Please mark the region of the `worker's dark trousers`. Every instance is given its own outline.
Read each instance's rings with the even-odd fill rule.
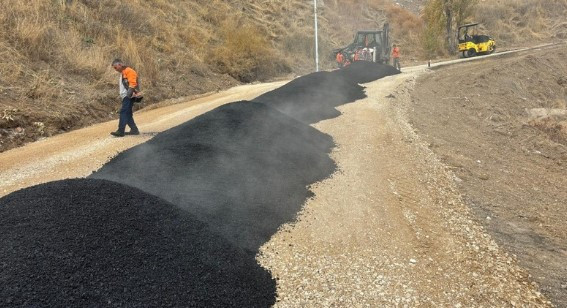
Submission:
[[[133,116],[133,102],[131,98],[127,97],[125,97],[122,101],[122,106],[120,111],[120,115],[118,129],[119,132],[124,132],[125,130],[125,126],[128,125],[132,131],[137,131],[138,129],[134,121]]]
[[[399,58],[394,58],[393,60],[393,64],[395,65],[393,65],[396,69],[401,70],[401,68]]]

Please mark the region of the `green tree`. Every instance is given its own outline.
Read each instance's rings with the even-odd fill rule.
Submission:
[[[456,27],[462,24],[468,19],[473,16],[478,0],[428,0],[424,10],[424,20],[426,23],[426,38],[429,34],[430,37],[435,36],[437,37],[444,36],[446,50],[453,55],[456,51]]]
[[[442,37],[444,32],[445,18],[443,11],[442,0],[429,0],[426,5],[423,12],[423,18],[425,22],[425,27],[421,39],[426,58],[431,58],[444,49],[444,42]]]

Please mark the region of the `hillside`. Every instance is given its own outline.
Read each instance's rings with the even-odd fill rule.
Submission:
[[[560,145],[553,145],[543,124],[553,122],[534,122],[534,128],[524,127],[524,107],[566,106],[540,100],[547,87],[527,80],[536,76],[548,82],[559,99],[565,73],[561,45],[535,52],[497,54],[458,64],[434,64],[435,72],[423,65],[361,86],[349,70],[356,67],[364,75],[369,71],[362,61],[339,71],[308,74],[289,82],[271,83],[275,89],[260,96],[248,92],[267,83],[242,86],[197,100],[141,112],[136,116],[143,134],[119,139],[107,136],[115,121],[95,125],[0,154],[0,193],[8,194],[0,200],[9,206],[0,236],[5,238],[6,271],[2,271],[4,297],[9,303],[31,302],[54,306],[113,301],[113,305],[163,298],[173,305],[192,298],[192,285],[198,286],[199,302],[208,307],[234,293],[232,281],[240,282],[233,303],[261,297],[276,307],[324,306],[341,307],[367,306],[372,307],[551,307],[549,300],[561,307],[562,285],[541,278],[566,277],[561,271],[549,272],[547,260],[538,263],[541,273],[523,265],[521,253],[514,256],[499,236],[489,235],[484,223],[515,227],[523,244],[525,236],[545,245],[536,251],[538,256],[558,256],[557,266],[563,269],[565,211],[560,208],[565,180],[552,149],[561,151]],[[510,210],[498,200],[471,204],[461,187],[476,182],[476,177],[486,185],[474,193],[488,197],[507,184],[513,197]],[[17,189],[48,181],[88,176],[110,178],[138,187],[144,191],[86,182],[76,185],[67,180],[9,193]],[[163,206],[146,194],[156,194],[194,217],[163,216]],[[430,131],[465,136],[467,142],[446,142],[437,147],[427,138]],[[233,246],[247,250],[250,259],[239,270],[231,266]],[[435,152],[456,147],[452,157],[465,158],[458,167]],[[160,257],[187,248],[186,242],[196,248],[182,258]],[[488,205],[493,213],[475,218],[476,205]],[[189,231],[195,216],[211,228]],[[559,247],[541,239],[557,233]],[[49,282],[71,271],[73,280]],[[465,67],[477,73],[472,80],[461,72]],[[109,216],[108,228],[95,233],[89,225],[105,226]],[[207,264],[193,251],[209,253]],[[198,276],[202,264],[212,275]],[[501,224],[502,210],[512,216]],[[259,264],[271,274],[267,278],[255,264]],[[430,95],[419,95],[429,90],[444,91]],[[261,284],[245,284],[246,276]],[[162,276],[173,268],[178,275]],[[555,72],[547,64],[560,63]],[[145,254],[143,265],[133,267]],[[116,199],[109,213],[109,199]],[[39,235],[41,245],[32,245]],[[138,210],[151,214],[140,217]],[[68,215],[59,215],[58,206]],[[210,239],[212,245],[199,245]]]
[[[115,118],[119,105],[116,87],[117,75],[109,65],[113,58],[120,57],[140,71],[146,99],[139,109],[172,98],[190,97],[240,84],[301,75],[314,71],[313,2],[296,0],[276,1],[257,0],[249,1],[195,1],[39,0],[28,1],[0,0],[4,9],[0,14],[0,24],[7,30],[0,34],[0,128],[0,152],[34,140]],[[418,12],[426,1],[354,0],[319,0],[319,51],[322,70],[335,67],[329,51],[348,43],[356,29],[380,28],[385,21],[390,21],[394,41],[402,46],[406,66],[421,59],[420,37],[423,25]],[[567,7],[567,0],[555,0],[541,4],[536,1],[503,0],[496,3],[489,1],[480,1],[477,19],[493,32],[501,47],[528,44],[567,37],[567,25],[563,20]]]
[[[521,265],[528,270],[541,289],[557,307],[567,307],[567,269],[564,264],[567,256],[567,230],[565,222],[567,210],[567,116],[567,44],[552,48],[525,52],[512,56],[503,56],[465,63],[438,70],[421,78],[412,94],[413,103],[410,118],[412,125],[434,153],[455,175],[455,182],[476,218],[502,247],[517,257]]]

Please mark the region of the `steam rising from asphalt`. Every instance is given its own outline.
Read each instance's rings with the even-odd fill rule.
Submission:
[[[366,97],[360,84],[399,72],[391,67],[368,62],[356,63],[340,71],[314,73],[297,79],[252,101],[235,102],[215,109],[181,125],[159,134],[149,141],[121,153],[86,180],[70,180],[50,183],[17,192],[0,199],[0,267],[0,303],[29,303],[40,305],[117,305],[140,304],[203,305],[269,306],[275,301],[275,283],[256,263],[254,257],[260,247],[285,223],[293,221],[306,199],[313,195],[306,187],[331,175],[337,167],[328,155],[334,146],[332,138],[309,125],[341,114],[334,107]],[[102,256],[107,264],[92,256]],[[146,258],[136,257],[140,251]],[[179,290],[170,294],[163,290]],[[113,221],[109,230],[107,221]]]
[[[145,144],[130,149],[117,157],[91,176],[128,184],[165,199],[181,207],[209,225],[212,230],[220,234],[239,247],[245,248],[254,254],[258,249],[282,224],[293,220],[304,201],[310,194],[307,188],[309,184],[322,180],[334,171],[335,165],[328,155],[334,144],[330,137],[261,103],[241,101],[222,106],[173,129],[158,135]]]

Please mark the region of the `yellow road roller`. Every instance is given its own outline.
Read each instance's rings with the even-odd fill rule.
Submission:
[[[496,44],[493,38],[487,35],[477,33],[477,27],[480,23],[472,23],[470,24],[466,24],[458,27],[458,50],[461,55],[465,58],[472,57],[479,55],[484,55],[493,53],[496,48]]]

